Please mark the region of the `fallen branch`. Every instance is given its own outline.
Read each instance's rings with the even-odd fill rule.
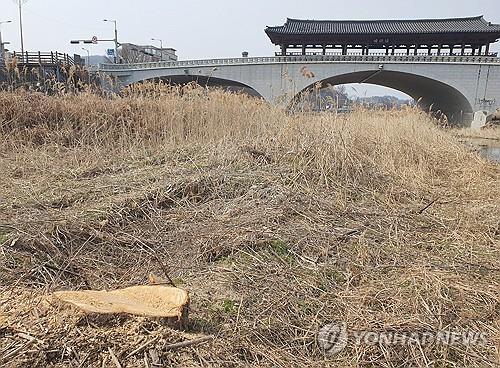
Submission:
[[[201,344],[205,342],[213,340],[215,338],[212,336],[207,336],[201,338],[172,344],[165,346],[164,350],[172,350],[180,348],[192,346]]]
[[[433,200],[425,206],[418,211],[418,214],[422,214],[434,204],[436,203],[438,199],[437,198]]]
[[[159,336],[154,338],[153,339],[148,341],[140,346],[136,349],[127,355],[127,359],[133,356],[138,353],[142,352],[145,348],[159,340]]]

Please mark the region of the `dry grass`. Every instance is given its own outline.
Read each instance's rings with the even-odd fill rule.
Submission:
[[[107,99],[88,94],[55,97],[18,93],[0,93],[0,171],[3,177],[0,192],[0,364],[16,367],[104,366],[111,363],[109,349],[128,367],[144,367],[143,352],[128,356],[143,343],[156,338],[149,347],[157,350],[165,366],[345,367],[362,366],[405,367],[488,367],[500,363],[499,167],[466,150],[453,135],[434,126],[427,116],[415,110],[383,112],[356,111],[350,115],[308,114],[291,116],[254,99],[195,88],[142,87],[121,98]],[[55,302],[47,293],[58,290],[115,288],[146,283],[150,273],[163,277],[166,272],[177,285],[191,291],[191,324],[187,331],[172,330],[159,321],[136,317],[97,318],[83,315]],[[347,321],[350,331],[436,331],[449,328],[470,328],[489,333],[488,344],[468,346],[349,346],[337,356],[323,356],[314,338],[319,327],[333,321]],[[213,342],[176,351],[165,350],[167,344],[213,334]],[[33,342],[22,337],[24,332],[36,338]]]

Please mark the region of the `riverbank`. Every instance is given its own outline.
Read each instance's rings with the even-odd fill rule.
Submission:
[[[462,367],[486,367],[499,362],[500,324],[500,259],[499,254],[500,168],[462,145],[452,132],[437,128],[425,114],[413,109],[386,112],[358,110],[346,115],[288,115],[255,99],[189,87],[182,89],[137,90],[127,96],[110,100],[91,95],[48,97],[42,95],[0,93],[0,170],[3,184],[0,190],[0,363],[12,367],[102,366],[111,363],[113,354],[124,367],[144,366],[145,358],[151,365],[154,350],[164,366],[183,367],[208,366],[301,367],[405,366],[454,365]],[[150,275],[157,279],[169,279],[190,292],[190,323],[186,331],[175,330],[154,319],[125,316],[102,318],[87,316],[55,301],[50,292],[61,290],[118,288],[147,283]],[[400,332],[479,331],[488,334],[486,343],[467,346],[435,344],[355,345],[352,340],[338,355],[326,356],[315,338],[319,329],[330,322],[346,322],[350,331]],[[171,344],[213,335],[214,341],[178,350],[166,349]]]
[[[479,153],[483,157],[494,162],[500,163],[500,126],[498,126],[480,130],[474,129],[459,129],[455,131],[455,133],[459,141],[463,143],[471,149]]]

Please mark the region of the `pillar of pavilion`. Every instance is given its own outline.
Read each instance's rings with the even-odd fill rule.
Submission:
[[[351,54],[359,54],[366,55],[376,53],[387,55],[394,55],[400,53],[406,55],[471,55],[490,56],[490,44],[500,39],[500,25],[486,21],[481,15],[476,17],[437,19],[397,20],[366,20],[362,21],[314,20],[287,19],[286,23],[281,26],[267,27],[265,31],[272,43],[279,46],[281,50],[277,55],[303,55],[310,54],[323,55],[331,53],[346,55]]]

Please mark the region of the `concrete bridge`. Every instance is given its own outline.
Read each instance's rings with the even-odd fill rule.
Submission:
[[[251,94],[259,96],[272,103],[288,105],[301,93],[320,83],[324,85],[337,85],[351,83],[368,83],[392,88],[407,94],[419,102],[423,109],[442,110],[451,121],[468,125],[474,120],[480,121],[500,107],[500,58],[489,56],[444,56],[422,55],[300,55],[293,56],[259,57],[197,60],[127,64],[101,64],[98,71],[112,78],[120,88],[136,83],[149,80],[164,80],[173,83],[181,83],[196,81],[201,84],[229,87],[242,90]]]

